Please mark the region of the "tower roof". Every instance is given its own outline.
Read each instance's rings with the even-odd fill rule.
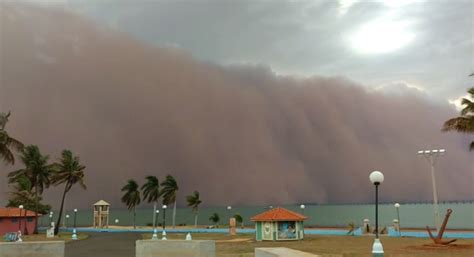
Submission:
[[[92,206],[109,206],[110,204],[103,200],[101,200],[97,202]]]
[[[277,208],[272,209],[257,215],[251,218],[252,221],[302,221],[307,219],[307,217],[300,214],[281,207],[277,207]]]

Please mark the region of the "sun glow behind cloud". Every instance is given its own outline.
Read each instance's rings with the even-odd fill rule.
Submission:
[[[470,97],[471,96],[467,94],[465,95],[460,97],[456,99],[454,99],[448,100],[449,103],[455,106],[455,108],[459,111],[461,111],[465,106],[462,105],[462,99],[465,98],[469,100],[474,101],[474,99]]]
[[[353,49],[362,54],[381,54],[393,52],[407,45],[415,38],[415,34],[409,30],[410,22],[404,21],[389,21],[378,20],[362,25],[351,37],[351,45]]]

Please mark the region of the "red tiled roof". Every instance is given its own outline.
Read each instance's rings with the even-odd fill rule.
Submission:
[[[0,208],[0,217],[19,217],[20,215],[20,209],[21,211],[21,216],[23,217],[27,216],[28,217],[33,217],[35,216],[35,212],[27,210],[26,212],[26,214],[24,209],[16,208]]]
[[[302,221],[307,219],[307,217],[295,212],[286,209],[284,208],[278,207],[257,215],[251,218],[252,221]]]

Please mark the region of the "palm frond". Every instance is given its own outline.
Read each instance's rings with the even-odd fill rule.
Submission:
[[[461,111],[461,115],[464,116],[465,116],[471,113],[474,114],[474,101],[473,103],[470,99],[464,98],[463,98],[460,105],[465,106]]]
[[[149,202],[153,202],[157,201],[160,196],[160,184],[158,178],[154,176],[147,176],[146,178],[146,182],[141,188],[143,192],[143,198],[147,200]]]
[[[455,130],[455,131],[463,133],[474,133],[474,117],[473,115],[469,115],[467,116],[454,118],[450,119],[444,123],[442,130],[444,132]]]

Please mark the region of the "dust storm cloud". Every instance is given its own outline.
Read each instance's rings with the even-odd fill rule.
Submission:
[[[431,102],[421,93],[404,88],[397,93],[369,91],[349,79],[320,77],[302,78],[275,75],[268,67],[256,65],[224,67],[199,61],[183,50],[172,48],[157,48],[95,24],[75,14],[59,10],[4,4],[0,13],[1,60],[0,111],[12,110],[13,114],[8,128],[11,134],[28,144],[37,144],[55,160],[62,149],[69,148],[79,155],[87,168],[87,191],[73,190],[69,196],[69,202],[84,207],[102,198],[119,207],[121,186],[131,177],[142,183],[146,175],[152,174],[162,178],[167,174],[175,175],[180,185],[179,202],[183,204],[184,196],[194,190],[199,190],[206,205],[230,204],[241,205],[311,202],[366,202],[372,200],[372,189],[367,175],[374,169],[383,170],[385,177],[382,200],[412,201],[432,199],[428,163],[416,156],[416,151],[428,147],[445,147],[449,153],[440,159],[438,167],[439,193],[441,200],[473,198],[473,157],[467,150],[467,139],[461,135],[440,133],[441,122],[457,114],[450,106]],[[4,175],[15,167],[1,167],[0,200],[4,201],[8,190]],[[46,195],[46,200],[56,204],[59,191],[52,189]]]

